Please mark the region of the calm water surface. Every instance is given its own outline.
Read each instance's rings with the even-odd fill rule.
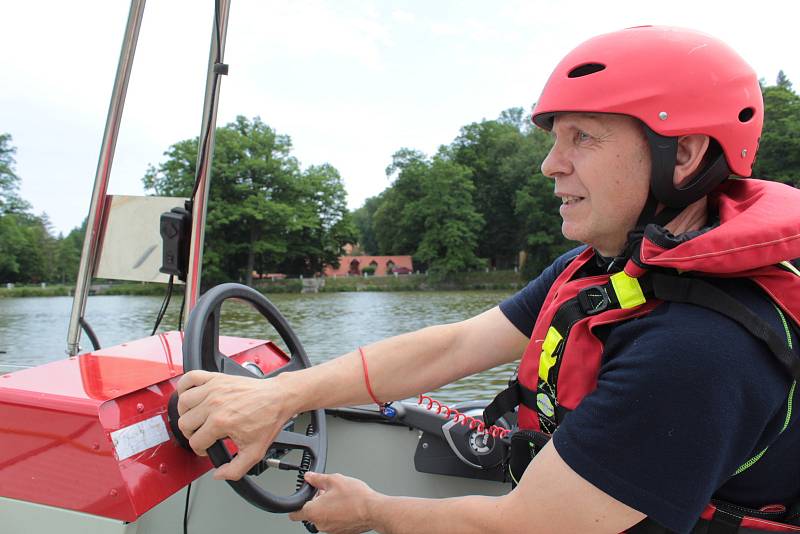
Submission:
[[[268,296],[287,318],[313,361],[318,363],[365,344],[430,325],[456,321],[473,316],[494,306],[510,293],[504,292],[475,291],[471,292],[417,292],[380,293],[376,292],[272,295]],[[67,328],[72,302],[71,297],[37,297],[30,298],[0,299],[0,371],[11,371],[52,361],[65,357]],[[162,299],[158,297],[124,296],[98,296],[89,298],[86,317],[104,348],[150,335]],[[505,387],[513,366],[507,365],[462,380],[437,391],[435,396],[445,402],[491,397]],[[258,314],[247,306],[227,302],[223,308],[221,334],[278,340],[276,335]],[[176,330],[180,302],[171,303],[160,330]],[[92,346],[84,336],[81,346],[87,349]]]

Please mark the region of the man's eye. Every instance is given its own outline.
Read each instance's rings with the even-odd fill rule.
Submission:
[[[585,142],[591,140],[592,136],[587,133],[582,131],[577,131],[575,135],[575,140],[579,142]]]

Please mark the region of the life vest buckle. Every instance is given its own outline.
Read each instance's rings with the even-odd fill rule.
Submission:
[[[608,292],[605,286],[598,285],[594,285],[583,288],[577,294],[579,304],[583,312],[587,315],[594,315],[605,311],[609,306],[611,302]]]

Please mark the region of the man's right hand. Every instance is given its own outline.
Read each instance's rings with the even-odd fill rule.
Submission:
[[[247,473],[250,468],[263,458],[268,447],[279,433],[284,423],[296,413],[290,407],[292,396],[285,391],[281,380],[248,378],[197,370],[186,373],[177,383],[179,420],[178,425],[197,455],[205,456],[208,448],[220,439],[229,438],[237,445],[238,453],[231,462],[220,467],[214,473],[214,479],[238,480]]]

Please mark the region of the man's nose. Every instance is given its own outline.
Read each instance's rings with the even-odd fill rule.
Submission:
[[[568,174],[571,172],[571,164],[565,156],[562,147],[556,141],[541,164],[541,171],[543,175],[550,178],[554,178]]]

